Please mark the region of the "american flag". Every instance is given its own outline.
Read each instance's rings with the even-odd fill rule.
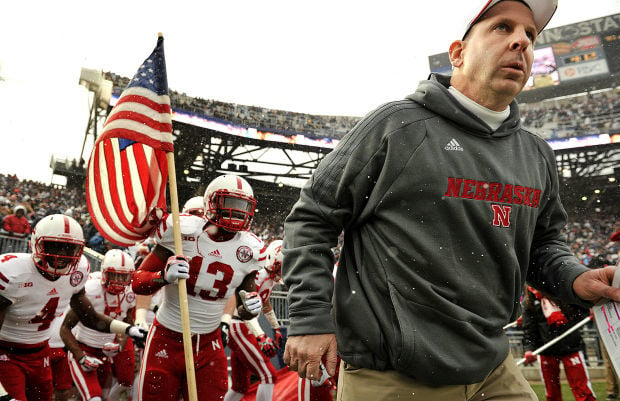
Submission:
[[[166,187],[168,175],[166,152],[173,152],[172,124],[163,43],[161,35],[152,53],[138,69],[107,118],[101,136],[95,141],[88,165],[86,187],[86,194],[89,211],[94,225],[105,238],[118,245],[129,246],[145,239],[164,216],[166,209]]]

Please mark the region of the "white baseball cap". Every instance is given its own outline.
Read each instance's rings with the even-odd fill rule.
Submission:
[[[539,33],[544,29],[551,19],[557,8],[558,0],[516,0],[520,1],[529,7],[532,12],[538,33]],[[484,14],[491,8],[503,0],[481,0],[479,7],[475,8],[475,14],[469,19],[467,24],[464,29],[463,38],[467,35],[473,25],[480,21]]]

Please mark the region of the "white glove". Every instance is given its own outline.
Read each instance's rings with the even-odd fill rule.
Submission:
[[[248,292],[244,290],[240,290],[239,293],[245,310],[254,316],[258,316],[262,308],[262,301],[260,297],[257,292]]]
[[[145,343],[148,332],[142,328],[134,325],[127,327],[125,333],[131,337],[135,346],[139,348],[144,348],[144,343]]]
[[[311,385],[314,387],[318,387],[323,385],[330,377],[330,376],[327,372],[322,362],[321,362],[319,367],[321,374],[321,378],[318,380],[311,380]]]
[[[99,359],[85,354],[80,358],[81,359],[77,362],[80,364],[81,368],[84,372],[89,372],[97,369],[104,362]]]
[[[120,344],[118,343],[112,342],[108,342],[103,345],[102,351],[106,356],[110,358],[114,358],[120,351]]]
[[[169,258],[164,269],[163,279],[168,283],[177,283],[178,278],[185,279],[189,279],[189,264],[187,260],[184,256],[180,255],[176,255]]]

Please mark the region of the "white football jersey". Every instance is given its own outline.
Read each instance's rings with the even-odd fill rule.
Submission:
[[[70,307],[61,314],[61,315],[55,318],[51,325],[50,334],[49,344],[50,348],[63,348],[66,346],[60,336],[60,329],[68,311]]]
[[[261,269],[257,274],[256,281],[257,291],[264,305],[269,298],[274,287],[276,283],[270,278],[269,273],[266,269]]]
[[[212,332],[218,328],[226,301],[234,294],[236,289],[242,282],[246,275],[258,270],[263,266],[265,260],[264,245],[260,239],[250,232],[237,232],[232,239],[224,242],[213,241],[207,233],[202,231],[207,220],[196,216],[180,215],[180,222],[183,239],[184,255],[189,259],[190,269],[190,278],[186,280],[191,333],[204,334]],[[178,285],[167,285],[162,288],[163,299],[157,314],[157,320],[166,327],[177,332],[182,332],[178,291]],[[158,244],[174,252],[174,243],[171,222],[165,229],[158,231]]]
[[[73,295],[81,291],[87,280],[90,268],[87,260],[83,255],[77,270],[70,275],[64,275],[55,281],[50,281],[41,275],[32,258],[31,254],[21,253],[0,255],[0,295],[12,302],[6,311],[4,321],[0,330],[0,340],[25,344],[34,344],[46,341],[50,338],[51,326],[54,319],[62,314],[67,308]]]
[[[109,316],[114,319],[123,320],[127,315],[128,310],[135,307],[135,295],[130,286],[126,286],[124,294],[111,294],[106,291],[101,282],[101,272],[94,272],[89,276],[85,287],[87,296],[91,302],[96,312]],[[116,334],[97,331],[89,328],[79,322],[74,329],[74,335],[78,341],[89,346],[97,348],[102,348],[105,343],[114,341]]]

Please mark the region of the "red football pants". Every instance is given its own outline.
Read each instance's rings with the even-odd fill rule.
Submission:
[[[540,363],[543,380],[546,392],[546,397],[548,401],[562,401],[560,379],[560,362],[563,364],[566,376],[576,401],[592,401],[596,400],[585,364],[582,351],[560,356],[548,356],[540,355]]]
[[[237,392],[243,394],[247,393],[249,385],[251,372],[255,374],[263,384],[268,384],[275,383],[276,379],[276,371],[268,358],[262,353],[255,337],[248,329],[244,321],[235,319],[230,322],[228,346],[231,350],[230,360],[231,364],[231,371],[232,389]]]
[[[52,372],[50,366],[50,349],[47,342],[30,345],[2,341],[0,344],[0,375],[5,390],[14,398],[18,400],[39,401],[51,401],[53,396]]]
[[[141,365],[138,389],[138,401],[177,401],[181,391],[185,400],[189,399],[187,389],[184,350],[181,333],[167,329],[155,320],[149,332]],[[198,401],[222,401],[228,388],[227,359],[222,345],[220,332],[219,328],[211,333],[192,336],[192,344],[196,381],[197,397]]]

